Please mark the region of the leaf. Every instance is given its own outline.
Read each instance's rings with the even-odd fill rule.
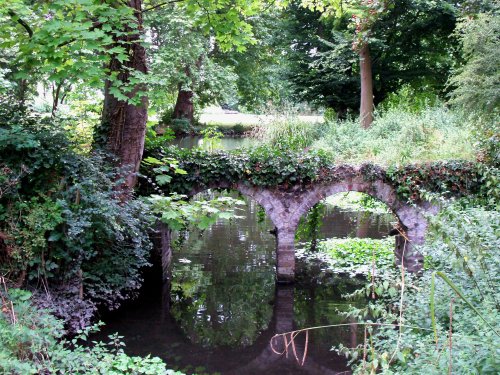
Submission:
[[[158,185],[162,186],[167,184],[171,182],[172,178],[171,176],[165,175],[158,175],[157,177],[156,175],[156,180],[158,184]]]
[[[156,165],[163,165],[163,162],[156,158],[152,157],[148,157],[143,160],[144,163]]]
[[[176,168],[175,171],[176,174],[186,175],[187,173],[188,172],[184,170],[179,168]]]

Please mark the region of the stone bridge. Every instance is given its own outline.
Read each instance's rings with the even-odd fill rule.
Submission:
[[[385,203],[399,220],[400,235],[395,237],[395,259],[398,264],[402,264],[411,272],[419,271],[423,265],[423,258],[416,248],[424,242],[427,228],[427,214],[437,214],[439,208],[423,198],[422,191],[437,193],[450,198],[479,193],[483,179],[475,164],[467,161],[445,161],[391,168],[390,172],[380,166],[368,163],[358,166],[346,165],[332,165],[331,160],[313,152],[276,152],[267,149],[206,152],[199,150],[181,150],[169,147],[157,154],[157,163],[145,168],[143,174],[149,177],[149,181],[159,173],[170,175],[170,182],[161,188],[148,183],[142,188],[146,194],[161,191],[165,193],[175,192],[191,196],[209,189],[233,189],[253,199],[261,205],[276,227],[277,245],[277,281],[290,283],[294,278],[295,266],[294,239],[299,220],[316,204],[325,198],[334,194],[353,191],[365,193]],[[160,158],[168,165],[176,159],[186,174],[175,173],[175,167],[156,169]],[[162,248],[166,261],[169,254],[168,234],[163,230],[164,243]]]
[[[209,189],[231,189],[251,198],[261,205],[276,228],[277,243],[276,250],[276,273],[278,282],[293,282],[295,274],[295,234],[300,218],[304,215],[316,204],[325,198],[338,193],[354,191],[367,194],[385,203],[398,219],[402,233],[395,238],[395,257],[397,265],[402,263],[410,272],[419,271],[423,265],[423,257],[414,247],[423,243],[425,238],[427,226],[426,214],[437,214],[438,208],[425,201],[410,204],[405,200],[398,198],[396,187],[389,183],[386,178],[367,178],[362,172],[360,167],[350,167],[347,173],[343,173],[342,177],[329,182],[325,181],[309,183],[307,187],[302,184],[274,187],[265,187],[252,185],[248,180],[230,181],[215,178],[211,181],[191,185],[191,189],[187,195],[191,196]]]

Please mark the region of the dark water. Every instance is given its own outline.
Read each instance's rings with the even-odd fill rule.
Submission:
[[[183,245],[174,253],[169,284],[161,286],[161,274],[148,275],[141,298],[104,319],[107,324],[102,335],[117,332],[124,337],[128,354],[145,356],[149,354],[163,358],[169,367],[179,369],[190,374],[334,374],[348,370],[344,359],[329,349],[339,343],[349,346],[356,345],[361,336],[354,325],[310,331],[304,365],[298,363],[291,347],[287,356],[274,353],[269,343],[273,335],[307,327],[347,323],[338,313],[349,307],[340,295],[354,289],[353,280],[322,280],[302,275],[294,286],[275,286],[275,237],[269,233],[273,226],[267,219],[259,223],[257,205],[250,199],[239,214],[243,216],[230,222],[220,222],[202,233],[192,233],[184,239]],[[384,236],[389,230],[391,217],[386,215],[364,216],[358,213],[350,213],[328,208],[321,231],[322,237]],[[296,338],[296,354],[301,363],[305,350],[305,333]],[[283,339],[274,340],[275,351],[283,350]]]

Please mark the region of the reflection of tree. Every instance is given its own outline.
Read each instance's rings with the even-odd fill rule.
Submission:
[[[227,345],[236,346],[251,345],[262,331],[266,329],[272,316],[272,302],[274,295],[274,261],[273,257],[275,246],[274,238],[258,224],[255,217],[257,205],[250,200],[246,207],[239,214],[241,218],[234,219],[230,225],[221,222],[214,225],[203,232],[191,232],[181,247],[174,252],[174,265],[172,273],[172,294],[173,302],[170,312],[191,341],[210,347]]]
[[[197,279],[195,293],[191,296],[183,294],[184,288],[192,292],[194,284],[190,277],[172,287],[172,293],[179,299],[171,306],[171,313],[183,330],[192,341],[207,346],[236,345],[240,346],[251,345],[260,333],[267,328],[272,315],[272,307],[270,303],[273,299],[274,277],[272,273],[247,273],[239,275],[233,275],[217,280],[215,284],[208,277]]]

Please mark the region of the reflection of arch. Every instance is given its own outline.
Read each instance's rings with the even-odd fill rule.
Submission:
[[[303,366],[298,363],[293,355],[286,356],[277,354],[271,349],[270,340],[276,334],[292,331],[294,327],[294,287],[287,285],[276,285],[273,315],[268,327],[258,338],[253,345],[239,349],[234,354],[238,359],[230,363],[218,363],[217,369],[211,369],[225,375],[244,375],[265,374],[268,370],[285,368],[294,369],[301,374],[320,374],[331,375],[345,373],[346,367],[345,361],[339,360],[338,369],[331,369],[315,361],[313,353],[308,354]],[[170,308],[170,287],[168,282],[164,284],[163,297],[163,313],[166,320],[171,320],[169,312]],[[218,351],[228,351],[225,347],[214,349],[205,349],[200,347],[195,350],[200,359],[208,355],[217,357]],[[302,358],[305,348],[303,343],[297,341],[297,354]],[[207,365],[205,363],[190,359],[190,365]],[[153,336],[159,334],[161,330],[155,329]],[[275,348],[280,347],[278,342]],[[153,323],[150,327],[156,327]],[[355,342],[350,345],[356,346]],[[242,362],[241,358],[246,358]],[[150,353],[156,355],[158,353]]]
[[[417,271],[421,269],[423,264],[423,256],[414,249],[414,245],[419,245],[424,242],[427,225],[424,213],[436,214],[437,208],[428,202],[422,202],[417,205],[410,205],[399,199],[396,193],[396,188],[385,182],[383,178],[368,180],[363,176],[359,167],[345,172],[343,177],[329,183],[312,184],[306,188],[302,186],[290,187],[283,189],[276,187],[261,187],[250,185],[247,180],[236,183],[230,183],[224,180],[196,186],[187,194],[191,196],[208,189],[231,189],[251,198],[261,205],[277,229],[276,267],[277,281],[282,282],[293,282],[295,275],[295,232],[301,216],[317,203],[328,196],[341,192],[358,191],[374,197],[385,203],[397,217],[405,231],[404,236],[397,236],[395,252],[398,263],[402,262],[409,271]]]
[[[340,371],[328,368],[319,364],[310,356],[305,358],[303,365],[299,364],[294,356],[290,353],[288,356],[276,354],[269,343],[252,361],[227,373],[230,374],[247,375],[260,374],[264,374],[273,368],[280,368],[285,365],[288,368],[294,368],[305,374],[317,374],[332,375],[345,373],[343,367]],[[271,330],[276,334],[293,331],[294,327],[293,324],[294,316],[293,312],[294,292],[293,287],[285,286],[277,286],[273,318]],[[300,342],[296,342],[295,348],[300,359],[304,354],[305,348],[304,344]],[[281,350],[284,348],[282,341],[274,344],[274,349]]]

